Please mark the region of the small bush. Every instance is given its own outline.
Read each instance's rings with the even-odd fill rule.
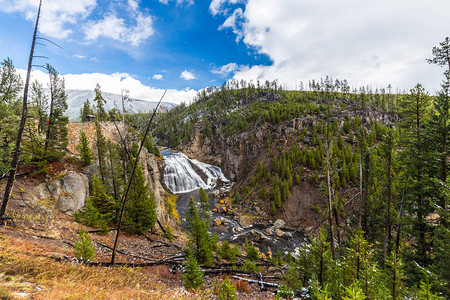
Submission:
[[[85,261],[89,261],[91,259],[95,257],[95,246],[93,246],[89,237],[86,231],[83,228],[78,231],[79,239],[74,245],[75,249],[75,256],[81,260]]]
[[[234,262],[236,255],[237,255],[236,250],[229,245],[228,241],[223,241],[222,244],[220,251],[221,257],[232,262]]]
[[[237,299],[235,286],[227,279],[228,280],[223,281],[219,289],[218,298],[220,300],[233,300]]]
[[[171,227],[169,225],[166,229],[165,235],[167,239],[171,242],[173,242],[174,238]]]
[[[293,290],[291,288],[283,286],[279,286],[276,292],[276,296],[275,299],[289,299],[294,298],[295,294]]]
[[[202,285],[204,272],[200,271],[197,261],[192,253],[190,253],[187,258],[185,265],[185,271],[183,275],[184,284],[186,288],[189,288],[196,289]]]
[[[259,257],[258,250],[252,244],[251,246],[246,238],[244,243],[246,250],[246,257],[251,260],[254,261],[259,261],[260,258]]]
[[[258,266],[257,268],[256,262],[249,260],[245,260],[241,268],[243,272],[255,272],[259,271]]]

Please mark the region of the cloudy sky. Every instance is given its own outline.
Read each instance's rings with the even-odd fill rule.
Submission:
[[[36,55],[46,56],[50,59],[36,58],[35,65],[49,63],[66,78],[66,87],[70,89],[93,89],[98,81],[103,91],[120,94],[121,89],[128,89],[132,97],[157,101],[164,89],[170,89],[166,101],[191,101],[197,90],[213,85],[219,85],[231,78],[251,80],[277,80],[290,89],[298,88],[299,83],[329,75],[336,79],[347,79],[352,86],[371,85],[375,88],[389,85],[406,91],[420,81],[432,94],[440,87],[442,69],[427,64],[425,59],[431,57],[431,48],[450,35],[450,1],[445,0],[266,0],[80,0],[44,0],[39,31],[40,36],[58,44],[62,49],[44,40],[36,47]],[[0,0],[0,60],[10,56],[17,68],[25,70],[39,0]],[[45,81],[47,76],[36,66],[33,78]]]

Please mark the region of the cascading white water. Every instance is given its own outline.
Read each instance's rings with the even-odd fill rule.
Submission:
[[[220,180],[225,183],[229,183],[229,181],[224,175],[219,167],[207,164],[194,159],[191,159],[182,153],[173,152],[166,150],[162,152],[165,163],[164,176],[164,182],[168,189],[174,194],[186,193],[197,190],[201,188],[206,189],[213,189],[217,186],[218,180]],[[206,183],[194,168],[194,166],[202,173],[203,177],[206,177]]]

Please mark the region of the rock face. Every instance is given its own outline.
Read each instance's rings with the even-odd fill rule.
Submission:
[[[167,217],[165,213],[165,206],[164,201],[162,196],[166,194],[166,193],[161,183],[161,175],[156,158],[153,154],[149,154],[145,148],[143,148],[140,158],[142,168],[147,185],[148,184],[150,191],[154,193],[155,197],[156,206],[157,214],[158,218],[162,218],[167,221]]]
[[[71,173],[56,180],[45,183],[43,183],[28,191],[28,196],[27,198],[31,205],[41,210],[47,211],[51,209],[56,209],[61,212],[70,215],[82,208],[85,204],[85,200],[89,195],[89,183],[86,175],[79,173]]]

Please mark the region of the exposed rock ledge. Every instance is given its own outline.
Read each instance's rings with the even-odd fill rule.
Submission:
[[[50,217],[53,208],[63,213],[70,215],[82,208],[85,204],[85,200],[89,195],[89,185],[88,178],[86,175],[79,173],[71,173],[56,180],[41,184],[27,191],[27,194],[25,199],[29,205],[38,210],[46,212]]]

